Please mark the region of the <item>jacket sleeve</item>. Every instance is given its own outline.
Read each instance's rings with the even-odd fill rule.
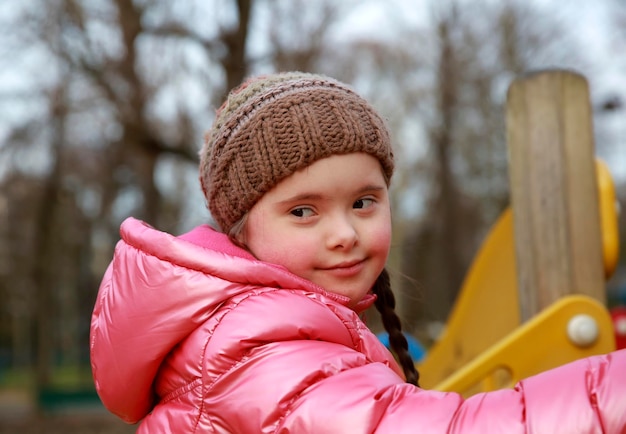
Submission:
[[[396,412],[390,407],[378,425],[379,432],[411,432],[404,421],[411,419],[417,425],[424,426],[419,432],[432,433],[608,433],[626,433],[626,350],[580,360],[523,380],[512,389],[507,389],[475,395],[464,401],[455,394],[441,394],[430,391],[420,391],[408,395],[400,405],[395,404]],[[439,403],[435,398],[438,394],[441,398]]]
[[[524,380],[514,388],[479,394],[465,400],[459,394],[422,390],[405,383],[387,367],[379,363],[365,363],[356,352],[344,347],[323,342],[311,342],[309,348],[292,346],[297,353],[288,350],[289,343],[278,344],[272,351],[280,351],[285,364],[277,370],[276,365],[269,363],[265,366],[272,369],[267,374],[290,393],[282,394],[271,417],[264,420],[254,429],[290,433],[448,433],[479,434],[498,433],[626,433],[626,352],[622,351],[577,361]],[[228,394],[244,405],[266,400],[266,394],[276,392],[276,388],[268,387],[263,370],[256,366],[254,376],[246,376],[246,381],[229,383]],[[298,362],[301,356],[313,357],[319,362],[317,370],[304,369]],[[253,428],[246,425],[255,418],[244,420],[244,425],[230,426],[231,432]],[[238,420],[234,414],[231,418],[225,416],[223,421]],[[289,377],[289,381],[281,380],[282,373]]]

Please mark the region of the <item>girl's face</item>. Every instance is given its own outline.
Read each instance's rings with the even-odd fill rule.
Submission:
[[[391,220],[388,190],[379,161],[366,153],[353,153],[344,155],[335,155],[322,159],[284,179],[258,201],[250,211],[240,239],[258,259],[283,266],[293,273],[311,281],[329,291],[349,297],[351,306],[356,305],[372,287],[385,264],[389,252],[391,237]]]

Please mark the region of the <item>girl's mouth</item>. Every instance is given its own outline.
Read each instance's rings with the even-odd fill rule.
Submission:
[[[327,267],[321,268],[322,271],[328,272],[336,276],[341,277],[350,277],[359,274],[365,265],[365,260],[357,260],[355,261],[349,261],[343,262]]]

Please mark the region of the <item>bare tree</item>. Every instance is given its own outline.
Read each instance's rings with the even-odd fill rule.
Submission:
[[[2,178],[3,220],[2,233],[8,261],[16,266],[3,267],[0,273],[0,287],[8,302],[3,304],[0,325],[8,324],[12,332],[5,338],[19,350],[14,360],[20,363],[37,363],[37,383],[41,389],[50,386],[52,369],[62,354],[61,363],[77,365],[88,356],[87,328],[98,281],[110,257],[120,219],[130,214],[175,231],[177,207],[170,202],[184,202],[186,194],[164,198],[155,181],[159,164],[164,156],[173,156],[194,167],[199,143],[213,100],[222,96],[225,86],[221,79],[211,79],[208,70],[224,70],[228,83],[239,82],[246,72],[245,45],[250,8],[250,1],[233,2],[236,19],[216,35],[204,35],[175,16],[170,2],[146,2],[117,0],[110,2],[80,2],[71,0],[24,5],[5,27],[14,29],[0,60],[5,65],[20,64],[20,54],[30,47],[39,51],[38,64],[21,66],[33,79],[26,91],[5,90],[0,103],[15,101],[38,108],[8,126],[7,140],[0,150],[6,170]],[[159,103],[177,82],[181,92],[170,97],[170,113],[159,112]],[[36,162],[37,170],[28,169],[24,159]],[[195,95],[184,85],[192,78]],[[37,349],[34,357],[29,349],[33,344]],[[26,346],[17,344],[27,336]],[[161,221],[163,215],[170,216],[167,222]]]
[[[504,129],[504,105],[506,88],[513,77],[534,68],[539,68],[551,62],[565,60],[556,47],[563,47],[568,35],[560,33],[558,23],[541,15],[529,5],[513,1],[496,4],[486,2],[475,4],[472,9],[463,7],[456,1],[437,4],[433,19],[437,42],[431,70],[436,71],[431,96],[421,99],[421,116],[426,119],[430,140],[429,165],[421,164],[421,173],[431,178],[422,223],[407,231],[403,259],[403,271],[412,278],[405,281],[403,294],[415,293],[415,281],[419,285],[417,297],[408,297],[404,309],[411,328],[423,330],[428,321],[444,322],[460,288],[468,267],[485,233],[508,202],[507,156]],[[476,20],[477,9],[483,19]],[[571,65],[574,59],[567,59]]]

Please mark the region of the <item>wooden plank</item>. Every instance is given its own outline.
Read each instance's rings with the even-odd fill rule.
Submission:
[[[511,202],[513,208],[521,317],[524,322],[565,294],[586,294],[604,303],[605,299],[599,210],[595,168],[592,117],[588,84],[584,77],[574,72],[559,70],[548,70],[533,73],[514,81],[508,90],[506,116]]]

